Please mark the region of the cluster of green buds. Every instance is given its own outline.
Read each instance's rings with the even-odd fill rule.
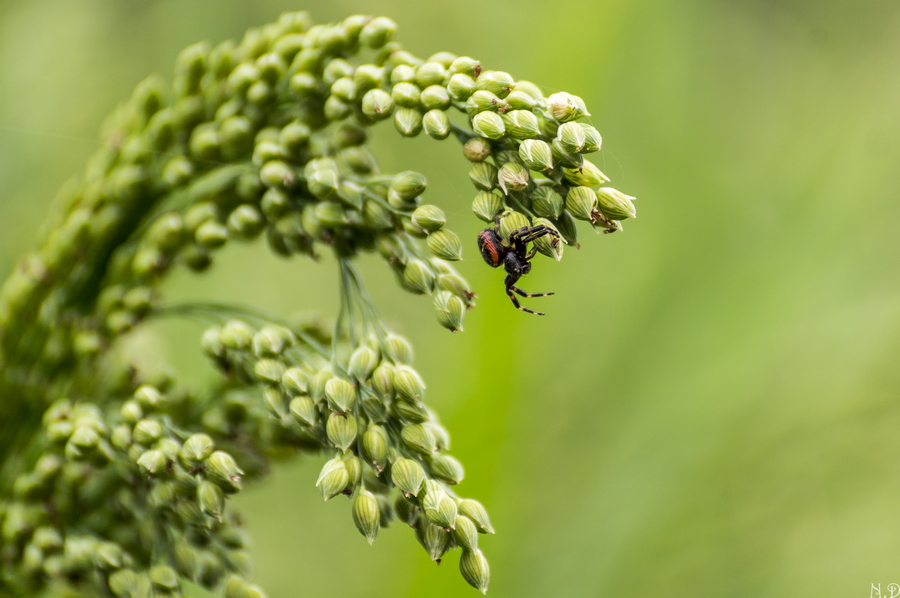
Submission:
[[[460,547],[460,571],[471,585],[486,592],[490,570],[478,544],[478,534],[494,532],[482,505],[453,491],[464,475],[461,464],[448,454],[450,436],[424,402],[425,383],[413,367],[410,343],[386,331],[352,261],[361,252],[377,252],[389,263],[402,289],[431,297],[439,324],[458,332],[476,296],[451,263],[462,259],[462,244],[439,207],[423,200],[428,184],[421,172],[382,173],[367,145],[372,127],[389,119],[401,135],[457,139],[470,166],[469,176],[478,191],[472,207],[479,219],[497,224],[504,240],[521,227],[543,225],[557,230],[565,242],[577,245],[576,219],[588,221],[597,231],[613,232],[635,212],[632,198],[606,185],[609,179],[584,157],[602,144],[581,98],[562,92],[545,97],[537,86],[445,51],[420,60],[392,40],[396,27],[387,17],[354,16],[330,25],[313,25],[305,13],[288,13],[269,25],[249,30],[242,41],[192,45],[179,55],[172,85],[155,76],[142,82],[104,126],[103,144],[82,175],[61,190],[59,209],[41,247],[24,259],[0,289],[0,556],[0,593],[34,595],[51,586],[94,596],[179,596],[185,579],[235,598],[263,596],[250,582],[246,541],[226,499],[268,468],[271,458],[322,452],[328,458],[315,485],[326,500],[342,494],[352,498],[352,521],[369,542],[394,519],[409,524],[433,561]],[[176,267],[203,273],[229,242],[261,239],[278,257],[334,255],[341,270],[341,305],[334,330],[298,325],[220,305],[166,306],[159,286]],[[200,344],[224,375],[219,386],[190,393],[169,380],[153,381],[112,358],[118,338],[151,317],[190,315],[215,320]],[[535,240],[536,250],[559,261],[564,246],[548,235]]]

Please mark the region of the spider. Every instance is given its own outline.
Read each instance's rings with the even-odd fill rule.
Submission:
[[[552,235],[554,245],[558,242],[559,236],[558,232],[544,225],[528,227],[523,227],[509,234],[509,243],[504,242],[499,234],[499,221],[495,221],[495,228],[482,230],[478,237],[478,244],[480,252],[486,263],[492,267],[497,268],[502,264],[507,274],[504,282],[507,294],[516,308],[531,314],[543,316],[544,313],[534,311],[521,305],[515,294],[525,298],[549,296],[555,293],[528,293],[516,286],[516,282],[523,276],[530,272],[532,265],[530,261],[536,254],[537,249],[533,246],[530,252],[527,248],[528,243],[546,235]]]

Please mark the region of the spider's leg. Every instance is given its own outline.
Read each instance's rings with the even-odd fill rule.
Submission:
[[[509,290],[514,292],[520,296],[527,298],[538,297],[551,296],[555,294],[554,292],[542,293],[529,293],[525,291],[514,285],[510,285]]]
[[[507,293],[515,307],[520,310],[528,313],[541,316],[546,315],[542,312],[538,312],[530,309],[521,305],[512,290],[518,288],[513,286],[507,289]]]
[[[537,252],[537,248],[536,247],[532,247],[532,248],[526,256],[526,261],[529,261],[534,258]]]
[[[521,242],[526,243],[531,242],[539,238],[547,235],[551,235],[557,237],[559,236],[557,232],[550,228],[544,227],[543,230],[535,231],[520,239]]]

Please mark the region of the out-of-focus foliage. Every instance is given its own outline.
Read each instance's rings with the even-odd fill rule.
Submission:
[[[425,173],[456,231],[469,243],[460,268],[481,298],[461,335],[434,334],[432,307],[396,291],[384,266],[373,259],[365,265],[385,281],[371,293],[418,349],[417,361],[469,474],[462,490],[483,499],[499,535],[492,539],[493,596],[693,595],[774,596],[866,595],[872,584],[900,582],[900,471],[898,373],[893,361],[900,344],[900,283],[891,258],[898,254],[900,131],[900,11],[893,2],[597,2],[437,5],[343,2],[312,8],[284,2],[199,1],[124,3],[107,0],[8,0],[0,6],[0,271],[4,278],[49,212],[55,191],[92,153],[99,121],[150,71],[169,72],[178,50],[199,39],[222,40],[291,9],[310,8],[319,23],[357,12],[388,14],[399,23],[403,43],[422,56],[443,49],[479,57],[486,67],[526,74],[548,93],[562,88],[584,97],[605,140],[597,164],[644,203],[628,234],[586,244],[559,264],[542,262],[527,279],[529,291],[556,291],[556,297],[541,300],[548,317],[534,319],[510,308],[498,273],[476,261],[466,166],[452,145],[380,135],[387,172],[411,167]],[[274,596],[329,593],[334,596],[470,595],[452,567],[438,572],[408,534],[384,530],[378,550],[369,550],[343,512],[322,502],[307,482],[319,465],[312,460],[282,470],[240,499],[255,546],[258,580]],[[299,262],[259,264],[259,248],[228,249],[214,271],[198,282],[177,276],[168,289],[172,297],[252,302],[279,313],[328,307],[336,301],[335,268]],[[195,354],[196,327],[162,326],[133,340],[148,364],[173,351],[186,375],[202,381],[208,374]]]

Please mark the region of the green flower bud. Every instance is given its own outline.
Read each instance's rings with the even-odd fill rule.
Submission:
[[[457,545],[465,550],[472,551],[477,550],[478,546],[478,532],[476,527],[472,520],[462,515],[458,515],[456,519],[455,524],[451,532],[451,536]]]
[[[505,100],[512,110],[529,110],[529,111],[537,105],[537,99],[523,91],[515,90],[508,95]],[[535,122],[537,125],[537,118]]]
[[[538,215],[545,218],[554,219],[559,217],[564,207],[564,200],[560,195],[548,187],[538,187],[532,194],[532,209]]]
[[[579,186],[570,189],[566,197],[566,209],[576,218],[593,222],[596,220],[597,196],[591,187]]]
[[[174,590],[179,587],[179,583],[177,575],[174,569],[165,565],[156,565],[150,568],[149,575],[152,584],[156,587],[165,590]]]
[[[339,413],[332,413],[329,417],[326,426],[326,432],[330,442],[345,452],[356,439],[358,431],[358,426],[356,420],[352,415]]]
[[[347,104],[352,103],[356,98],[357,90],[356,85],[351,78],[345,76],[338,79],[331,85],[330,92],[334,97]]]
[[[433,205],[424,205],[417,208],[413,213],[411,218],[413,223],[417,226],[427,231],[432,232],[439,230],[444,225],[446,221],[444,213],[441,209]]]
[[[385,77],[385,68],[370,64],[364,64],[356,68],[353,75],[353,81],[356,85],[359,91],[366,92],[372,89],[379,87],[383,84]]]
[[[467,282],[460,275],[455,274],[443,274],[438,276],[437,284],[437,288],[443,291],[447,291],[460,298],[467,306],[474,305],[473,298],[476,296],[472,292]]]
[[[193,435],[186,440],[180,450],[180,456],[184,462],[192,466],[197,466],[211,455],[215,447],[214,442],[211,437],[205,434],[200,433]]]
[[[218,214],[216,206],[211,202],[201,202],[191,207],[184,216],[184,225],[187,230],[194,231],[202,224],[208,220],[215,219]]]
[[[421,114],[417,109],[411,108],[398,108],[394,114],[394,121],[395,127],[400,134],[405,137],[412,137],[416,136],[421,132],[423,124],[423,118]]]
[[[445,529],[449,529],[455,526],[455,521],[458,514],[456,503],[446,492],[440,483],[429,479],[426,483],[426,492],[422,504],[423,511],[430,522]]]
[[[339,458],[334,458],[326,463],[321,471],[316,483],[316,487],[319,487],[325,501],[327,501],[345,490],[350,480],[348,472],[344,462]]]
[[[340,187],[341,183],[339,173],[333,170],[317,169],[307,176],[307,184],[311,193],[317,198],[321,200],[327,199],[333,196]]]
[[[230,349],[245,351],[250,348],[252,341],[254,332],[252,328],[244,322],[236,320],[230,320],[223,326],[221,334],[221,341],[224,346]]]
[[[375,541],[380,525],[380,514],[378,501],[372,493],[362,490],[353,501],[352,512],[354,522],[357,528],[364,537],[366,537],[370,545]]]
[[[379,473],[383,470],[387,463],[389,441],[386,431],[380,426],[370,425],[367,431],[362,434],[362,448],[363,454],[367,462],[371,464]]]
[[[510,211],[501,217],[499,229],[499,234],[503,239],[508,241],[511,233],[522,228],[530,226],[528,218],[519,212],[514,211]]]
[[[515,83],[512,77],[508,73],[500,71],[483,71],[478,77],[476,81],[476,90],[485,90],[495,94],[501,98],[505,98],[513,88]]]
[[[425,483],[426,476],[422,466],[416,461],[409,459],[400,459],[391,467],[391,477],[392,483],[402,491],[407,496],[413,496],[418,495]]]
[[[413,424],[402,427],[401,436],[405,443],[414,449],[426,455],[432,455],[436,450],[436,441],[430,429],[420,424]]]
[[[552,151],[551,146],[544,141],[532,139],[529,139],[522,142],[519,147],[519,156],[527,167],[532,170],[542,172],[546,172],[552,170],[553,166]]]
[[[252,159],[253,163],[262,165],[268,162],[280,160],[285,157],[286,153],[284,146],[274,141],[261,141],[254,145]]]
[[[369,150],[364,147],[351,147],[343,150],[341,154],[344,161],[355,173],[362,174],[369,174],[377,171],[377,166],[374,157]]]
[[[504,207],[502,198],[493,193],[481,192],[476,195],[471,208],[477,217],[487,222],[493,222],[496,215],[500,213]]]
[[[483,112],[492,112],[496,113],[503,104],[501,100],[494,94],[488,91],[481,90],[473,93],[466,102],[466,110],[469,116],[473,117]]]
[[[451,261],[458,261],[462,259],[462,244],[458,236],[450,230],[440,230],[432,233],[428,236],[427,244],[432,253],[439,258]]]
[[[253,348],[254,354],[258,357],[271,357],[279,355],[289,346],[292,344],[292,335],[285,329],[273,326],[265,326],[253,336]]]
[[[427,294],[431,292],[435,280],[435,276],[425,263],[417,259],[410,259],[403,270],[402,279],[403,284],[406,289],[414,293],[421,294]]]
[[[323,369],[314,374],[309,383],[309,396],[317,403],[325,398],[325,389],[328,381],[329,381],[334,377],[332,372],[328,369]]]
[[[120,409],[120,413],[125,421],[130,424],[134,425],[143,418],[144,412],[139,403],[134,400],[128,400],[123,403]]]
[[[282,376],[281,383],[289,393],[296,395],[307,395],[309,382],[307,373],[299,367],[295,366],[286,370]]]
[[[610,187],[602,187],[596,191],[596,196],[599,203],[599,209],[604,215],[613,220],[622,220],[628,218],[636,218],[636,211],[632,202],[636,199]]]
[[[136,424],[133,431],[133,438],[135,442],[144,446],[148,446],[152,444],[162,436],[163,432],[163,428],[160,422],[154,419],[143,419]],[[76,434],[79,432],[76,429]]]
[[[389,334],[386,339],[386,344],[387,354],[393,363],[400,365],[408,365],[412,363],[413,357],[413,350],[411,345],[407,339],[395,334]],[[391,370],[391,384],[393,384],[393,378],[394,374]]]
[[[504,123],[507,132],[512,138],[521,140],[532,138],[538,135],[539,131],[538,126],[538,119],[533,113],[527,110],[513,110],[506,113],[501,117]]]
[[[351,77],[353,73],[353,66],[346,60],[342,58],[333,58],[326,64],[323,70],[322,79],[329,85],[341,77]]]
[[[195,239],[197,243],[204,247],[211,249],[219,248],[225,244],[229,237],[228,230],[225,225],[213,220],[209,220],[200,225],[196,231],[195,235]]]
[[[595,165],[585,160],[580,168],[564,168],[564,175],[565,179],[573,184],[589,187],[595,187],[609,181],[609,178],[604,175]]]
[[[379,49],[386,45],[392,38],[396,30],[396,25],[391,19],[384,17],[377,17],[364,25],[359,34],[359,41],[361,45],[374,49]]]
[[[415,528],[418,520],[419,510],[407,497],[400,493],[394,501],[394,511],[398,520],[410,526]]]
[[[348,117],[351,113],[351,106],[349,103],[342,101],[337,95],[331,95],[326,99],[323,110],[326,118],[329,122],[334,122],[342,120]]]
[[[280,419],[287,414],[286,400],[282,390],[276,387],[270,387],[263,390],[263,400],[266,406],[274,417]]]
[[[207,471],[211,480],[215,482],[227,493],[238,492],[241,488],[241,479],[244,473],[237,465],[232,456],[223,451],[214,451],[207,460]]]
[[[390,117],[394,109],[394,101],[391,95],[380,89],[372,89],[363,96],[362,105],[362,112],[371,119],[380,120]]]
[[[464,471],[462,466],[458,460],[448,455],[438,455],[431,460],[430,467],[431,473],[437,478],[451,485],[459,484],[464,477]]]
[[[394,85],[391,95],[394,102],[397,106],[404,108],[417,108],[420,103],[421,93],[419,89],[415,84],[407,82],[402,82]]]
[[[407,201],[414,199],[423,193],[427,185],[427,180],[423,174],[413,171],[406,171],[398,174],[393,178],[389,190],[402,200]]]
[[[454,332],[463,330],[462,323],[466,309],[466,305],[462,299],[449,291],[445,290],[435,294],[434,305],[438,321],[442,326]]]
[[[528,171],[525,167],[515,162],[508,162],[501,167],[498,174],[499,184],[504,193],[523,191],[527,188],[530,178]]]
[[[598,151],[601,147],[602,143],[602,139],[597,129],[590,125],[582,123],[578,123],[585,135],[585,140],[583,148],[579,151],[583,153],[590,153]]]
[[[437,110],[442,111],[448,109],[451,103],[450,97],[446,88],[439,85],[432,85],[423,90],[420,97],[421,105],[427,110]]]
[[[557,261],[560,261],[563,254],[564,243],[558,238],[552,235],[545,235],[535,240],[534,245],[540,253],[553,258]],[[543,225],[556,231],[556,226],[549,220],[544,218],[536,218],[534,221],[534,226]]]
[[[131,596],[135,595],[139,583],[138,578],[134,571],[127,569],[121,569],[110,574],[107,581],[110,591],[116,596]]]
[[[302,396],[293,398],[289,405],[289,410],[294,417],[300,424],[308,426],[315,426],[318,420],[319,414],[314,401],[308,397]]]
[[[162,451],[156,450],[149,450],[142,453],[136,462],[143,474],[151,476],[159,472],[165,471],[168,467],[168,461]]]
[[[405,398],[415,403],[421,401],[424,397],[425,385],[418,373],[412,368],[406,365],[402,365],[395,368],[394,373],[393,386],[398,396]]]
[[[325,395],[331,408],[340,413],[346,413],[351,409],[356,399],[356,391],[352,384],[344,380],[337,378],[331,378],[325,385]]]
[[[269,384],[276,384],[280,382],[281,378],[285,371],[286,367],[282,362],[272,359],[260,359],[254,366],[254,373],[259,381]]]
[[[200,482],[197,491],[197,499],[202,512],[221,521],[225,506],[225,496],[221,489],[210,481],[205,480]]]
[[[494,165],[487,162],[476,162],[471,165],[469,172],[470,179],[476,188],[485,191],[489,191],[498,186],[497,179],[498,170]]]
[[[441,558],[450,546],[450,534],[441,527],[432,524],[426,520],[421,520],[417,527],[417,538],[421,544],[429,554],[433,561],[440,563]]]
[[[582,154],[572,154],[564,150],[561,144],[558,140],[554,140],[551,144],[552,158],[555,164],[570,168],[579,168],[584,164],[584,160]]]
[[[438,140],[446,139],[450,135],[452,128],[451,122],[446,113],[438,109],[429,110],[424,116],[423,121],[423,127],[426,133],[431,137]]]
[[[342,458],[344,461],[348,474],[349,481],[345,493],[350,494],[354,488],[360,484],[362,477],[362,463],[356,455],[351,450],[351,452],[344,454]]]
[[[464,156],[471,162],[481,162],[487,159],[491,154],[491,147],[489,142],[482,138],[471,138],[464,144],[463,149]]]
[[[376,352],[370,348],[364,346],[356,349],[352,354],[350,359],[348,368],[351,378],[358,382],[364,382],[370,377],[378,363],[378,356]]]
[[[478,529],[479,533],[487,533],[491,534],[495,533],[490,521],[487,513],[483,506],[478,501],[471,499],[462,499],[457,505],[459,514],[467,517],[473,521]]]
[[[454,100],[460,102],[468,100],[475,91],[475,82],[469,74],[458,73],[451,76],[448,83],[447,88],[448,95]]]
[[[420,88],[425,89],[431,86],[437,86],[442,85],[447,75],[447,71],[443,64],[436,62],[425,62],[417,68],[416,73],[415,82]]]
[[[568,122],[561,125],[557,132],[557,139],[564,150],[569,153],[574,154],[581,153],[586,144],[586,135],[583,127],[580,123]]]
[[[547,98],[547,108],[551,116],[559,122],[562,123],[578,119],[584,116],[590,116],[586,109],[584,102],[580,97],[564,92],[557,92]]]
[[[305,72],[299,72],[292,76],[289,85],[289,89],[301,98],[309,98],[315,95],[318,91],[318,81],[311,73]],[[299,59],[303,53],[297,55]]]
[[[391,85],[396,85],[400,83],[413,83],[415,78],[415,68],[408,65],[402,65],[402,64],[395,67],[392,71],[390,77],[390,81]]]
[[[391,214],[386,208],[372,200],[367,200],[364,205],[363,210],[363,221],[366,226],[375,230],[386,230],[393,229],[394,225]]]
[[[328,228],[340,228],[348,225],[350,221],[347,211],[338,203],[331,201],[324,201],[315,206],[314,211],[316,218],[321,225]]]
[[[239,238],[248,239],[253,239],[261,233],[265,225],[265,222],[262,215],[257,207],[251,204],[243,204],[233,210],[228,219],[228,227],[230,232]]]
[[[469,584],[483,593],[486,594],[490,578],[490,572],[488,563],[481,551],[477,550],[464,550],[460,559],[460,570],[464,578]]]

